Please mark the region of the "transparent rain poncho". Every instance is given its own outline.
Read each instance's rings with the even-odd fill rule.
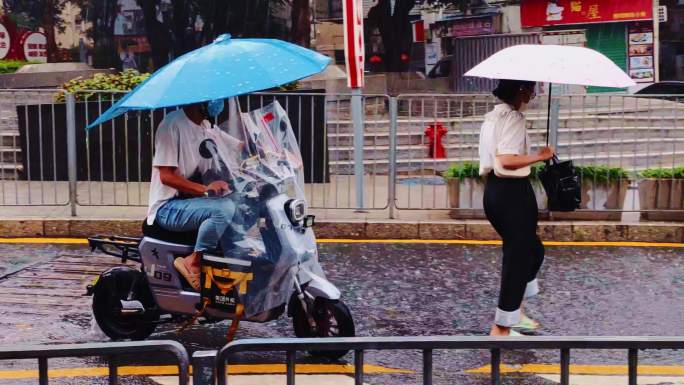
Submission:
[[[248,285],[247,294],[241,296],[240,300],[245,306],[245,316],[250,317],[281,305],[289,299],[294,285],[291,269],[301,261],[315,258],[316,250],[315,238],[311,229],[307,229],[302,236],[304,241],[292,248],[288,245],[283,246],[276,232],[267,207],[268,202],[280,193],[284,193],[290,198],[304,199],[303,164],[299,148],[286,112],[278,103],[274,102],[257,110],[240,114],[240,128],[231,130],[231,136],[223,129],[219,136],[225,138],[225,143],[217,143],[201,170],[203,183],[207,184],[217,180],[227,181],[233,193],[221,199],[231,199],[237,207],[231,224],[222,238],[223,256],[251,262],[250,270],[254,276]],[[231,150],[235,139],[242,142],[242,152]],[[320,267],[316,266],[316,272],[321,272]]]

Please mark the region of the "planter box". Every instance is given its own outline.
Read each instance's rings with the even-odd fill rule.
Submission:
[[[684,210],[684,179],[647,179],[639,181],[638,185],[640,208],[643,210]],[[641,212],[641,220],[662,221],[684,221],[684,211],[673,212],[671,211],[656,211],[652,212]]]
[[[448,194],[450,207],[459,210],[451,210],[449,216],[453,219],[482,219],[486,218],[483,207],[484,180],[479,179],[467,178],[461,181],[457,179],[448,179],[447,184]],[[532,184],[540,213],[540,218],[546,218],[545,214],[541,212],[547,208],[547,201],[546,194],[541,183],[533,179]]]
[[[596,182],[595,184],[593,179],[582,179],[582,200],[580,210],[585,210],[587,211],[564,212],[550,212],[550,219],[567,220],[596,220],[617,221],[621,220],[622,213],[619,211],[604,211],[607,210],[622,210],[629,185],[629,180],[614,181],[608,182]]]
[[[447,184],[448,194],[450,207],[457,210],[450,210],[449,216],[454,219],[481,219],[486,218],[483,208],[484,181],[480,179],[470,178],[466,178],[462,180],[456,179],[448,179]]]

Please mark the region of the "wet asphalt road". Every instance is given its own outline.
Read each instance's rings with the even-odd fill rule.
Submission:
[[[493,316],[498,288],[499,247],[430,244],[321,244],[321,263],[332,281],[340,287],[355,319],[357,334],[363,336],[439,335],[485,335]],[[540,335],[680,335],[684,315],[684,249],[609,247],[547,247],[547,259],[541,273],[542,295],[527,305],[528,313],[542,323]],[[85,245],[16,245],[0,244],[0,276],[14,272],[0,281],[0,344],[27,342],[89,342],[107,340],[91,325],[89,297],[80,297],[84,285],[83,272],[95,274],[117,260],[103,257],[93,258]],[[488,352],[466,351],[437,351],[435,355],[435,384],[488,384],[488,377],[464,373],[468,369],[478,368],[490,362]],[[153,339],[174,339],[184,344],[190,351],[221,348],[228,323],[195,326],[181,335],[176,334],[176,325],[164,325],[153,335]],[[367,363],[421,372],[419,352],[366,352]],[[238,338],[293,336],[288,317],[276,321],[266,324],[242,323]],[[503,353],[505,364],[558,363],[558,353],[554,351],[515,351]],[[625,364],[626,352],[573,352],[573,364]],[[640,364],[676,365],[684,363],[684,352],[650,351],[640,353]],[[383,375],[366,375],[369,384],[419,383],[420,375]],[[282,354],[245,354],[239,360],[246,363],[283,362]],[[535,375],[504,376],[504,384],[553,384]],[[50,367],[103,365],[98,359],[52,361]],[[0,362],[0,370],[34,368],[36,364],[24,362]],[[106,383],[105,379],[54,379],[49,383]],[[56,265],[71,281],[36,278],[52,274]],[[126,384],[153,384],[145,378],[126,378]],[[1,380],[0,384],[30,384],[38,381]],[[165,362],[136,359],[136,364],[159,364]],[[298,362],[317,362],[303,354]],[[81,276],[73,273],[78,266]],[[351,355],[344,358],[351,363]]]

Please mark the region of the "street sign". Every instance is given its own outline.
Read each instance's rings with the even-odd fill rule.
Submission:
[[[11,40],[9,32],[5,26],[0,22],[0,59],[4,59],[9,54],[11,46]]]
[[[30,61],[46,63],[47,61],[47,39],[44,33],[27,31],[22,37],[20,45],[25,59],[26,61]]]
[[[364,86],[364,50],[363,17],[363,0],[344,0],[343,5],[344,32],[345,52],[345,58],[347,71],[348,87],[353,88],[360,88]]]

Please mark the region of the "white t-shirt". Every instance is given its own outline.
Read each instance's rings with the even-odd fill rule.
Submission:
[[[176,168],[175,173],[185,178],[191,178],[195,173],[203,174],[208,170],[217,167],[219,157],[229,167],[234,166],[234,162],[242,148],[242,142],[225,133],[205,119],[199,126],[191,121],[181,108],[166,115],[160,124],[155,136],[155,152],[152,163],[152,169],[148,209],[147,223],[151,225],[154,221],[158,209],[167,201],[177,195],[177,190],[162,183],[158,167],[163,166]],[[211,142],[215,146],[207,146]]]
[[[482,177],[488,174],[493,170],[495,155],[524,155],[530,153],[529,143],[530,143],[525,125],[525,119],[522,113],[513,109],[509,104],[499,104],[490,112],[485,115],[485,119],[482,125],[479,140],[479,173]]]

